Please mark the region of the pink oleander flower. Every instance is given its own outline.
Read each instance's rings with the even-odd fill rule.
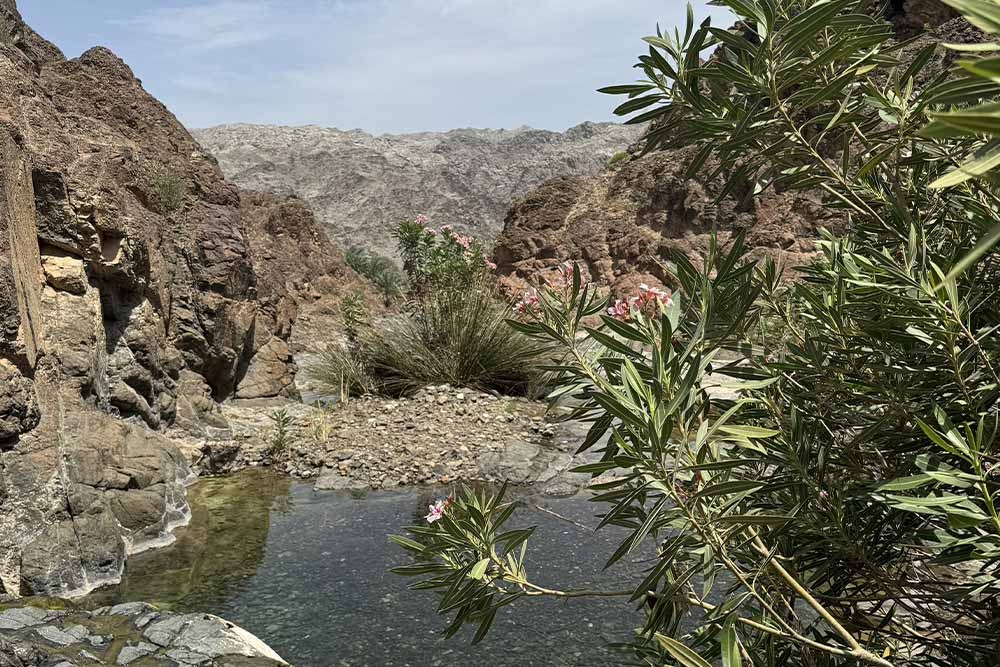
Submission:
[[[420,225],[426,225],[429,221],[428,216],[421,214],[416,216],[415,222]]]
[[[449,233],[453,230],[453,226],[449,224],[445,224],[440,227],[440,231],[443,233]]]
[[[497,268],[497,264],[491,260],[487,258],[484,258],[484,262],[487,268],[491,270],[496,270]]]
[[[671,294],[669,290],[664,290],[649,286],[644,283],[639,285],[639,294],[636,298],[638,303],[642,305],[649,303],[657,303],[666,306],[672,305]]]
[[[429,512],[425,517],[428,523],[433,523],[439,520],[443,517],[445,511],[451,502],[451,498],[450,497],[440,500],[429,506]]]
[[[544,279],[544,284],[551,289],[556,290],[565,290],[572,285],[575,268],[575,262],[568,260],[555,267],[553,276]],[[581,276],[581,282],[583,286],[590,282],[585,277]]]
[[[513,311],[518,314],[524,314],[531,311],[538,302],[539,298],[537,294],[533,289],[525,292],[521,300],[513,306]]]
[[[631,313],[629,303],[622,299],[618,299],[612,306],[607,309],[608,315],[616,319],[622,320],[624,321],[630,319]]]
[[[438,231],[430,227],[427,227],[425,231],[428,235],[432,236],[436,236],[438,233]]]
[[[468,236],[456,236],[455,241],[461,246],[467,250],[469,250],[471,245],[472,239]]]

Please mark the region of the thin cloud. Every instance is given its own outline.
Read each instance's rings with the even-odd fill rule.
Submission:
[[[118,21],[122,25],[155,38],[170,42],[174,45],[191,51],[229,49],[268,42],[280,36],[287,27],[280,20],[279,7],[273,2],[258,0],[225,0],[198,5],[160,8],[148,10],[132,18]]]

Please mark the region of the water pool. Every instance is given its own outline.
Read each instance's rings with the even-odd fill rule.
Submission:
[[[147,600],[178,611],[210,612],[228,619],[256,634],[296,667],[609,665],[625,657],[605,649],[606,644],[626,639],[641,618],[624,599],[524,600],[499,612],[490,636],[477,646],[470,645],[471,630],[445,643],[438,635],[448,623],[434,612],[437,600],[433,594],[407,591],[408,580],[389,573],[388,568],[408,562],[405,552],[389,543],[387,535],[422,518],[429,503],[447,491],[431,489],[384,491],[361,494],[313,491],[312,486],[257,469],[228,477],[199,481],[190,491],[193,516],[189,526],[179,530],[174,545],[133,556],[120,586],[97,592],[87,604]],[[519,497],[524,506],[511,521],[520,526],[539,526],[529,545],[528,575],[541,585],[566,588],[621,587],[644,567],[638,560],[616,565],[607,578],[600,573],[622,534],[608,529],[596,533],[573,522],[594,526],[594,507],[584,496],[556,499],[526,495]]]

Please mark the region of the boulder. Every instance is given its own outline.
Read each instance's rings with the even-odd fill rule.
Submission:
[[[5,632],[0,642],[0,667],[56,667],[73,663],[64,662],[67,657],[80,657],[80,664],[120,665],[153,664],[168,667],[189,667],[209,665],[220,667],[280,667],[288,664],[262,641],[242,628],[215,616],[204,614],[174,614],[143,603],[127,603],[92,611],[48,611],[36,608],[13,608],[0,612],[0,628]]]

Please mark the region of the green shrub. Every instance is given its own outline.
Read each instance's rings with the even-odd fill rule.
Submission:
[[[356,344],[348,348],[333,346],[327,350],[313,374],[324,386],[335,390],[345,383],[352,392],[404,395],[430,384],[449,384],[508,393],[525,393],[537,376],[535,369],[537,346],[524,336],[507,327],[505,321],[510,309],[489,284],[463,289],[443,289],[434,291],[415,303],[410,312],[389,317],[370,327],[360,330]]]
[[[360,354],[356,344],[331,343],[321,352],[317,361],[306,370],[310,378],[326,391],[346,401],[352,396],[361,396],[377,393],[378,388],[375,384],[365,364],[364,354]]]
[[[277,459],[286,456],[290,445],[290,433],[294,420],[285,407],[270,412],[267,418],[271,421],[272,427],[267,452],[272,459]]]
[[[155,175],[153,182],[156,203],[162,213],[172,213],[180,208],[186,194],[186,183],[180,176],[164,168]]]
[[[364,249],[355,246],[347,249],[345,253],[345,258],[349,266],[372,283],[381,295],[386,306],[390,305],[405,293],[406,282],[402,273],[393,260],[387,257],[373,254]]]
[[[630,155],[624,151],[618,151],[608,159],[607,166],[612,166],[623,160],[627,159]]]
[[[593,485],[594,500],[607,506],[600,523],[626,530],[609,567],[648,542],[656,554],[628,585],[579,591],[540,586],[527,573],[529,530],[507,529],[514,505],[486,492],[460,492],[397,542],[419,560],[396,571],[424,579],[416,586],[439,591],[441,613],[456,612],[449,635],[467,623],[478,624],[477,641],[488,631],[500,606],[529,597],[621,597],[624,609],[641,608],[637,635],[623,647],[638,664],[805,666],[983,667],[995,664],[1000,646],[1000,253],[996,249],[1000,196],[983,163],[956,167],[965,155],[987,155],[1000,131],[995,106],[975,106],[1000,94],[990,59],[917,81],[935,48],[918,51],[904,64],[890,27],[865,15],[861,0],[719,0],[741,20],[739,32],[689,23],[683,37],[657,34],[639,64],[648,80],[605,90],[630,96],[618,111],[650,125],[646,146],[696,145],[695,171],[713,154],[723,167],[724,193],[816,188],[853,223],[847,236],[821,235],[815,259],[784,295],[773,261],[751,261],[740,237],[724,249],[713,243],[701,267],[679,254],[672,258],[679,292],[671,296],[645,288],[632,299],[604,304],[575,268],[570,293],[547,288],[525,301],[516,330],[563,351],[557,383],[572,398],[573,416],[592,424],[585,447],[600,447],[601,460],[577,471],[615,476]],[[1000,1],[952,0],[983,26],[1000,34]],[[705,389],[722,378],[729,393]],[[599,326],[585,324],[603,312]]]
[[[370,316],[366,307],[362,294],[356,292],[344,297],[341,301],[340,308],[343,320],[345,334],[347,337],[348,341],[355,342],[361,329],[370,324],[369,320]]]
[[[436,229],[430,226],[426,216],[418,216],[415,220],[400,223],[394,233],[412,291],[418,295],[437,289],[463,288],[479,282],[496,268],[487,255],[483,244],[470,236],[459,234],[448,224]]]

